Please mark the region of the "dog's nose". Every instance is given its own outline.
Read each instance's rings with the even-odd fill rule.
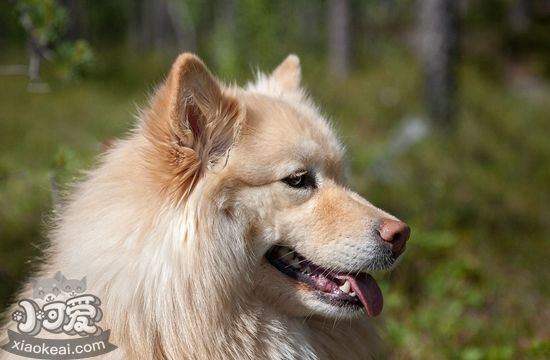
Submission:
[[[381,238],[383,240],[391,245],[391,250],[394,256],[398,256],[404,251],[406,242],[409,238],[410,234],[410,227],[406,224],[398,220],[388,219],[382,219],[378,231]]]

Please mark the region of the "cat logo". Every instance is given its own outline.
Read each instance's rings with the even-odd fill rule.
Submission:
[[[18,302],[19,309],[12,313],[12,320],[16,322],[19,333],[8,329],[9,342],[1,348],[9,352],[29,358],[54,359],[80,359],[104,354],[118,348],[109,342],[110,330],[104,331],[98,324],[103,316],[100,306],[101,302],[98,297],[86,292],[86,277],[80,279],[67,279],[61,272],[57,272],[53,277],[33,281],[33,299],[24,299]],[[44,339],[36,338],[42,331],[54,334],[64,333],[72,337],[64,339]]]

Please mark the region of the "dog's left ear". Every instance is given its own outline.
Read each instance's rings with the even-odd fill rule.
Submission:
[[[273,72],[271,75],[271,79],[275,81],[280,85],[283,90],[288,91],[295,91],[300,88],[301,80],[301,69],[299,57],[291,53]]]

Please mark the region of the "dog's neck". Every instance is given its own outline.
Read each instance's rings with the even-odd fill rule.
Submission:
[[[348,359],[351,350],[342,353],[342,344],[352,345],[354,349],[365,350],[366,326],[343,322],[335,324],[331,321],[307,320],[288,317],[268,308],[252,297],[246,289],[252,289],[252,278],[242,276],[250,273],[253,269],[246,243],[242,238],[244,224],[229,216],[221,216],[215,204],[190,199],[184,209],[154,202],[156,197],[146,194],[123,195],[141,187],[135,187],[130,182],[119,199],[105,184],[117,184],[92,174],[70,203],[57,230],[53,234],[52,264],[63,264],[63,269],[48,269],[54,272],[60,270],[75,276],[88,275],[90,291],[101,299],[104,316],[102,327],[111,330],[112,342],[119,346],[124,358],[140,359],[159,358],[178,359],[182,358],[237,359],[256,359],[260,358],[293,359],[337,358],[344,353]],[[117,174],[115,167],[106,173],[119,175],[121,179],[132,178],[127,174]],[[107,217],[105,207],[110,207]],[[91,259],[88,254],[97,254]],[[215,229],[224,229],[223,233]]]
[[[227,248],[229,230],[217,238],[210,230],[219,228],[218,224],[190,221],[196,225],[189,225],[187,233],[192,233],[198,237],[182,243],[183,251],[172,251],[169,246],[163,250],[163,244],[158,245],[159,254],[142,254],[149,258],[159,258],[172,259],[163,264],[150,262],[147,273],[141,275],[147,278],[140,284],[136,284],[135,296],[128,303],[112,297],[121,295],[116,289],[106,296],[106,302],[112,299],[105,311],[109,326],[113,328],[113,341],[124,345],[129,358],[139,359],[144,353],[162,358],[181,358],[181,354],[194,358],[200,358],[207,354],[209,359],[259,359],[313,359],[364,358],[364,354],[372,352],[374,343],[369,343],[364,339],[373,339],[373,331],[362,321],[336,323],[332,320],[293,318],[277,312],[254,298],[251,290],[253,286],[251,278],[246,278],[241,274],[250,274],[253,265],[242,261],[246,257],[243,239],[232,239],[230,252],[223,253],[222,249]],[[208,212],[214,210],[198,208],[199,214],[189,214],[194,219],[221,219]],[[118,278],[124,281],[132,276],[119,274]],[[208,238],[200,237],[207,229],[210,233]],[[120,314],[124,314],[124,322],[119,322]],[[111,308],[117,308],[110,319]],[[151,328],[151,318],[156,326]],[[185,269],[177,268],[185,263]],[[238,228],[240,224],[234,223],[233,227]]]

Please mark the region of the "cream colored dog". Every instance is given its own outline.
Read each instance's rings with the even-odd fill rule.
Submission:
[[[37,277],[51,277],[57,270],[79,279],[86,275],[88,291],[100,297],[103,313],[102,328],[111,330],[111,341],[119,347],[104,356],[110,359],[361,359],[375,356],[379,348],[378,339],[365,314],[375,316],[382,311],[382,295],[374,279],[367,272],[389,269],[404,249],[410,228],[344,187],[342,175],[343,150],[327,121],[300,88],[301,71],[298,58],[291,54],[270,76],[260,75],[256,82],[244,88],[221,85],[195,55],[183,54],[177,58],[165,83],[159,87],[132,134],[114,144],[94,170],[73,190],[52,233],[48,260]],[[30,297],[29,286],[21,293],[21,298]],[[7,359],[9,354],[3,352],[0,358]]]

